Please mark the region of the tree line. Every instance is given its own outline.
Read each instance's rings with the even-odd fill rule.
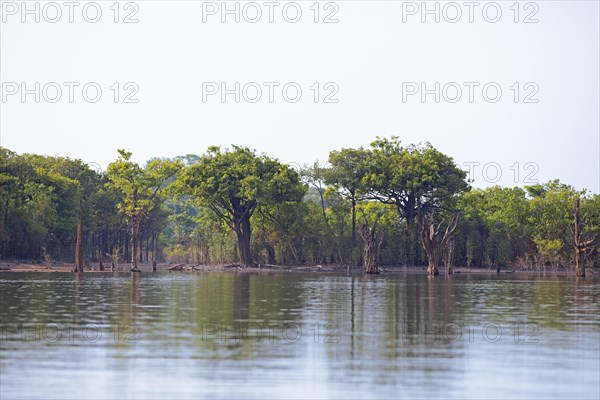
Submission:
[[[18,154],[0,146],[0,257],[6,259],[75,261],[75,271],[82,271],[85,264],[96,261],[102,270],[105,263],[129,262],[132,270],[138,270],[138,263],[163,261],[205,264],[238,263],[243,266],[263,264],[298,265],[330,264],[362,267],[365,273],[380,273],[380,266],[427,266],[428,275],[437,275],[441,266],[451,275],[454,265],[476,268],[574,269],[577,275],[585,276],[585,266],[600,267],[598,248],[600,240],[600,196],[555,180],[526,187],[474,189],[451,157],[435,149],[431,144],[403,145],[397,137],[375,139],[368,148],[352,148],[330,151],[327,164],[316,162],[298,169],[245,147],[209,147],[204,154],[152,159],[142,166],[131,160],[132,152],[119,149],[117,159],[104,171],[96,171],[81,160],[32,154]]]

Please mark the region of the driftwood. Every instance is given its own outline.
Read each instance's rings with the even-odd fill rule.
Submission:
[[[199,268],[196,268],[200,266],[200,264],[198,264],[188,265],[186,264],[183,269],[186,271],[192,271],[199,270]]]
[[[168,271],[182,271],[185,264],[176,264],[168,268]]]

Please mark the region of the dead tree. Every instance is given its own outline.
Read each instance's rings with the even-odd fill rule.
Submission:
[[[429,276],[435,276],[439,275],[439,271],[437,267],[443,250],[448,248],[448,244],[457,228],[459,217],[458,213],[453,215],[440,239],[440,233],[445,220],[442,220],[436,224],[434,219],[435,211],[432,211],[424,215],[419,215],[418,219],[418,226],[421,242],[428,259],[428,267],[427,272]],[[447,273],[452,275],[451,260],[447,265]]]
[[[364,242],[363,259],[363,269],[365,274],[379,274],[380,270],[378,264],[379,252],[382,241],[377,236],[377,222],[371,226],[367,224],[363,224],[360,232]]]
[[[377,229],[378,219],[372,224],[370,224],[363,210],[361,210],[363,213],[364,223],[361,227],[360,233],[363,240],[364,247],[363,248],[363,270],[365,274],[378,274],[381,272],[379,268],[379,253],[382,242],[382,238],[377,236]]]
[[[79,221],[77,227],[77,231],[75,251],[75,261],[74,272],[80,273],[84,271],[84,238],[83,215],[83,209],[82,200],[80,199]]]
[[[581,277],[585,277],[585,260],[588,254],[594,251],[598,246],[599,235],[597,234],[592,238],[588,240],[584,240],[583,237],[584,223],[581,217],[580,206],[580,199],[579,197],[575,200],[574,209],[574,226],[571,230],[572,234],[572,244],[574,249],[575,257],[576,276]]]

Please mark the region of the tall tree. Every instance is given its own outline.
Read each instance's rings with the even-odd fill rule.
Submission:
[[[362,148],[357,149],[345,149],[330,152],[329,157],[330,168],[326,169],[324,173],[325,183],[333,186],[341,192],[341,194],[349,200],[351,204],[351,252],[354,263],[354,251],[356,244],[356,210],[357,204],[361,199],[364,192],[363,186],[363,181],[367,173],[367,161],[370,155],[369,151]]]
[[[119,212],[127,218],[130,231],[131,261],[131,271],[138,271],[138,249],[141,223],[159,203],[160,195],[165,189],[166,182],[176,174],[182,167],[181,161],[173,161],[165,159],[151,159],[144,168],[131,160],[132,153],[124,150],[118,150],[119,156],[117,160],[109,165],[106,174],[111,184],[124,195],[118,206]]]
[[[388,204],[395,206],[401,218],[405,220],[407,224],[408,234],[413,238],[409,243],[416,247],[417,241],[417,227],[415,223],[416,217],[430,218],[426,216],[438,209],[447,210],[453,208],[457,196],[469,190],[469,186],[466,180],[466,173],[455,164],[452,158],[440,152],[428,143],[424,145],[411,145],[404,148],[396,136],[390,139],[378,139],[372,143],[372,155],[368,162],[368,170],[364,182],[367,189],[367,197]],[[423,235],[419,236],[426,252],[427,247],[423,241]],[[412,256],[411,263],[415,261],[413,251]],[[422,221],[422,225],[426,225],[426,221]]]
[[[260,204],[274,204],[291,201],[300,201],[306,192],[306,188],[300,181],[298,174],[288,166],[264,155],[256,155],[254,151],[244,147],[232,146],[231,150],[222,151],[219,147],[213,146],[194,164],[184,169],[178,180],[177,189],[178,194],[188,195],[198,200],[200,204],[209,208],[231,228],[236,234],[240,264],[244,266],[252,266],[251,237],[252,232],[251,217]]]

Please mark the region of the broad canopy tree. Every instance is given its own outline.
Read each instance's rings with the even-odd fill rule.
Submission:
[[[466,173],[455,164],[452,158],[437,150],[429,143],[403,147],[397,137],[378,139],[372,143],[372,155],[365,180],[365,186],[368,187],[367,198],[375,199],[384,203],[394,205],[402,218],[406,220],[409,227],[414,227],[417,215],[430,210],[448,207],[448,201],[469,189],[469,185],[466,181]]]
[[[401,218],[407,222],[408,234],[416,236],[418,230],[420,240],[428,259],[428,274],[437,275],[437,264],[440,253],[449,242],[456,227],[455,222],[451,222],[442,238],[438,234],[444,220],[439,221],[434,218],[455,209],[457,197],[469,190],[466,173],[455,164],[452,158],[440,152],[429,143],[403,147],[397,137],[378,139],[372,143],[372,154],[368,162],[367,173],[364,179],[364,187],[366,187],[366,197],[395,206]],[[455,221],[455,217],[450,217],[449,221]]]
[[[230,150],[222,151],[219,147],[213,146],[193,164],[183,170],[177,181],[176,192],[181,195],[188,195],[201,205],[209,208],[235,232],[237,241],[239,261],[242,266],[253,266],[253,259],[250,245],[252,232],[251,219],[258,206],[288,202],[301,202],[307,188],[300,182],[298,174],[288,166],[264,155],[257,155],[254,151],[244,147],[233,146]]]

